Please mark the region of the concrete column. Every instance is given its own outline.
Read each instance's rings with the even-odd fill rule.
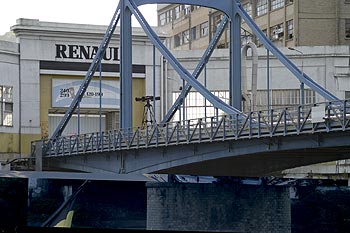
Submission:
[[[39,141],[35,143],[35,171],[42,171],[42,165],[43,149],[43,142],[41,141]]]
[[[190,184],[168,183],[147,183],[147,230],[210,231],[240,232],[261,233],[286,233],[291,232],[291,213],[289,191],[288,187],[274,186],[261,186],[234,184],[229,185],[211,184]]]

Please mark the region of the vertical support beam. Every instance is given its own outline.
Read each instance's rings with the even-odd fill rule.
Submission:
[[[121,69],[120,76],[121,81],[121,85],[120,100],[121,100],[120,107],[120,128],[125,129],[132,128],[132,38],[131,15],[132,15],[130,10],[127,6],[127,0],[121,0],[121,23],[120,27],[121,33],[120,39],[121,57],[120,65]]]
[[[35,144],[35,171],[42,171],[42,165],[43,149],[43,141],[37,141]]]
[[[239,110],[242,110],[242,99],[241,76],[241,38],[240,34],[241,26],[241,18],[237,11],[237,7],[236,4],[233,4],[233,17],[231,18],[230,31],[230,70],[230,84],[229,82],[230,90],[230,105],[234,107]]]

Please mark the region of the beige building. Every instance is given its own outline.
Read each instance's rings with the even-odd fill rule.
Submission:
[[[242,6],[253,19],[262,31],[278,46],[321,46],[326,45],[333,46],[350,44],[350,0],[318,0],[316,5],[315,1],[305,0],[241,0]],[[167,4],[158,4],[158,24],[162,31],[168,35],[166,42],[167,47],[175,50],[188,49],[201,49],[206,48],[224,14],[216,10],[203,7],[189,5]],[[251,29],[242,21],[242,44],[248,40],[252,40],[259,45],[259,41],[251,33]],[[217,47],[224,48],[228,47],[229,34],[226,29]]]

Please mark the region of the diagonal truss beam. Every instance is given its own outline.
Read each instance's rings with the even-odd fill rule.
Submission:
[[[301,72],[297,66],[293,63],[269,40],[252,19],[245,11],[242,7],[240,3],[236,1],[238,14],[240,15],[255,34],[264,45],[281,63],[285,65],[285,67],[289,69],[300,82],[304,83],[319,94],[326,99],[330,101],[339,100],[336,96],[331,93],[311,79],[307,74]]]
[[[55,139],[61,135],[69,121],[78,104],[82,99],[98,66],[101,61],[112,36],[114,32],[118,22],[120,18],[120,11],[121,13],[120,3],[119,3],[104,36],[102,41],[94,58],[81,85],[76,94],[65,114],[57,127],[51,137],[51,139]]]
[[[228,22],[228,17],[225,15],[215,33],[209,45],[205,51],[200,61],[192,74],[192,76],[196,79],[198,78],[207,63],[213,52],[217,44],[221,37]],[[180,106],[182,105],[184,100],[190,91],[192,87],[192,86],[187,83],[176,100],[162,120],[162,124],[163,124],[170,121],[175,114],[179,107]]]
[[[193,87],[215,107],[220,109],[226,113],[231,115],[236,114],[243,114],[242,112],[233,107],[228,105],[223,101],[219,98],[214,95],[209,91],[198,81],[184,68],[170,52],[161,42],[159,38],[149,25],[141,13],[138,9],[136,4],[131,0],[128,1],[129,8],[139,22],[141,26],[152,42],[156,46],[160,52],[169,62],[182,79],[183,79],[187,82]]]

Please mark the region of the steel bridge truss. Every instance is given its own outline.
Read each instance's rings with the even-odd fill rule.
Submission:
[[[330,101],[338,100],[338,98],[326,90],[315,82],[295,65],[274,46],[245,11],[242,7],[239,0],[222,0],[218,1],[214,0],[120,0],[118,5],[95,57],[76,95],[61,121],[50,139],[58,139],[61,135],[70,118],[81,100],[100,62],[120,19],[121,34],[120,37],[121,57],[120,62],[121,71],[120,75],[121,79],[121,111],[120,128],[130,130],[132,126],[132,37],[131,16],[134,15],[153,44],[168,61],[183,80],[187,82],[181,93],[162,121],[163,124],[169,122],[191,89],[193,87],[216,108],[220,109],[227,114],[231,116],[238,116],[247,120],[251,119],[250,115],[246,116],[241,111],[242,94],[241,87],[241,40],[240,35],[241,23],[241,19],[243,19],[266,48],[290,70],[300,82],[304,83],[326,99]],[[162,4],[169,3],[185,4],[202,6],[216,9],[225,13],[225,16],[217,30],[215,35],[208,46],[194,72],[191,74],[184,68],[164,45],[145,19],[138,9],[139,5],[158,3]],[[229,82],[230,104],[226,104],[219,98],[215,96],[200,83],[197,79],[210,57],[226,26],[229,22],[230,32],[230,77]]]
[[[319,104],[301,106],[290,109],[287,108],[268,111],[263,111],[251,112],[245,119],[241,118],[239,114],[227,115],[191,120],[185,120],[182,122],[170,122],[150,128],[151,127],[120,130],[112,130],[100,133],[93,133],[74,136],[59,137],[55,140],[43,140],[45,157],[55,157],[104,152],[138,149],[186,144],[193,144],[218,141],[235,140],[242,140],[256,138],[269,138],[278,136],[307,135],[319,133],[346,131],[350,130],[350,102],[346,101],[336,101]],[[325,115],[315,123],[314,108],[318,106]]]

